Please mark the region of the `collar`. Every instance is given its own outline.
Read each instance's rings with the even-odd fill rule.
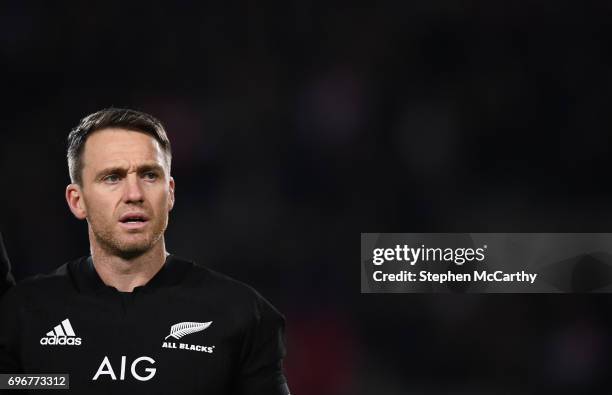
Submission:
[[[181,282],[186,275],[189,269],[194,263],[180,258],[170,253],[166,258],[164,265],[145,285],[141,286],[135,287],[133,293],[150,292],[156,289],[175,285]],[[115,288],[104,283],[95,269],[91,255],[72,261],[69,265],[69,270],[80,292],[107,293],[122,293]]]

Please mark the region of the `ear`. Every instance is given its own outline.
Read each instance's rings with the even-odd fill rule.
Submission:
[[[82,220],[87,217],[87,212],[85,204],[83,198],[82,191],[79,185],[74,183],[70,183],[66,188],[66,200],[71,211],[76,218]]]
[[[169,194],[168,207],[168,211],[171,211],[174,205],[175,199],[175,182],[172,176],[169,179]]]

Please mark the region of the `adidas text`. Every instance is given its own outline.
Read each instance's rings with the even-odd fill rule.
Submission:
[[[43,345],[81,345],[81,338],[77,337],[44,337],[40,339],[40,344]]]

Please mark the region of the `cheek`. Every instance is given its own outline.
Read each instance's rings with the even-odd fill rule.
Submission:
[[[89,219],[98,223],[109,222],[113,212],[113,207],[106,200],[97,198],[90,198],[86,200],[87,208],[87,216]]]
[[[155,201],[154,208],[156,211],[158,215],[163,215],[167,213],[169,208],[170,200],[170,196],[168,191],[164,191],[162,192],[157,194]]]
[[[157,215],[159,218],[163,218],[167,217],[169,212],[169,208],[168,204],[169,200],[167,198],[163,198],[158,202],[156,210],[157,210]]]

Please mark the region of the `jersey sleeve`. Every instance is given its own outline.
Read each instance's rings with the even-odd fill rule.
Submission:
[[[286,353],[284,334],[285,324],[285,319],[271,304],[259,296],[256,301],[252,324],[246,337],[238,387],[240,395],[291,395],[282,368],[282,361]]]
[[[17,293],[14,287],[2,297],[0,297],[0,373],[21,373],[22,371],[19,356],[19,322],[18,315],[19,303]]]

